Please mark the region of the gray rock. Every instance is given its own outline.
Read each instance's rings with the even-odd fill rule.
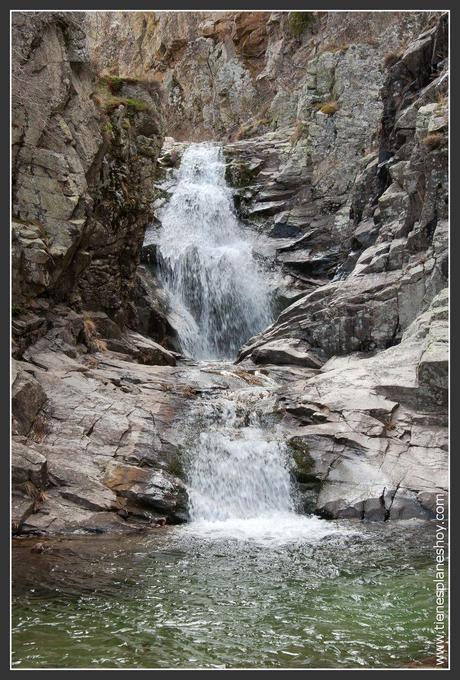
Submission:
[[[186,497],[185,486],[181,480],[164,472],[142,469],[132,466],[114,464],[108,468],[104,480],[105,484],[122,497],[128,498],[130,502],[141,506],[145,505],[159,511],[168,511],[172,517],[181,519],[186,506]]]
[[[47,488],[49,481],[47,463],[45,456],[30,447],[20,443],[19,441],[14,441],[12,448],[12,461],[11,465],[12,471],[12,481],[14,485],[19,485],[29,481],[39,489]]]
[[[310,473],[321,485],[316,507],[318,513],[328,517],[353,517],[375,520],[431,516],[434,495],[446,492],[447,480],[446,403],[439,400],[439,390],[428,389],[420,376],[421,362],[440,323],[447,329],[447,320],[441,321],[447,298],[444,292],[437,296],[428,311],[419,316],[408,330],[400,344],[370,357],[359,355],[333,359],[326,363],[317,375],[280,391],[282,409],[305,424],[295,429],[295,437],[308,452],[310,460]],[[443,385],[447,347],[444,341],[440,362],[432,366],[434,380]],[[286,418],[286,427],[291,428],[291,420]]]
[[[13,428],[13,434],[28,434],[38,414],[45,404],[47,399],[46,395],[38,380],[36,380],[30,372],[23,370],[21,362],[13,362],[12,408],[12,414],[14,419]]]
[[[280,365],[287,364],[297,365],[312,368],[320,368],[322,363],[315,355],[306,344],[295,340],[274,340],[256,348],[252,354],[252,358],[255,363],[262,364],[271,363]]]

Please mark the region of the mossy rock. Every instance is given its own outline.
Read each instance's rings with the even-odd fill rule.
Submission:
[[[146,102],[139,99],[126,97],[115,96],[107,89],[101,90],[94,96],[94,101],[99,108],[107,114],[110,114],[114,111],[121,105],[125,106],[129,114],[146,111],[149,108]]]
[[[113,137],[114,131],[113,125],[111,121],[109,120],[104,123],[102,130],[103,134],[109,138],[109,139]]]
[[[165,190],[160,187],[155,187],[152,193],[153,201],[160,200],[160,199],[164,200],[168,200],[171,196],[169,192]]]
[[[289,440],[288,445],[292,453],[292,458],[294,462],[293,472],[298,482],[306,483],[316,481],[317,477],[314,473],[315,462],[311,456],[309,446],[300,437],[294,437]]]
[[[291,12],[288,19],[288,25],[291,35],[299,39],[307,29],[307,28],[311,26],[315,19],[315,16],[313,12]]]
[[[11,307],[11,311],[12,317],[17,317],[24,313],[24,309],[21,305],[14,303],[13,303]]]
[[[108,87],[108,88],[112,94],[118,94],[121,90],[124,85],[135,85],[144,83],[141,79],[132,78],[128,77],[122,77],[114,75],[105,75],[100,78],[102,84]]]
[[[251,169],[249,163],[242,161],[228,163],[226,167],[225,174],[225,178],[230,185],[237,188],[242,188],[248,186],[254,178],[254,173]]]
[[[172,475],[181,479],[183,479],[185,475],[184,469],[182,461],[178,456],[174,456],[169,460],[167,468],[167,472]]]

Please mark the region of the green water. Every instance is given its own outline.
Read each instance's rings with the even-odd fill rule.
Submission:
[[[413,520],[385,524],[337,523],[338,532],[315,540],[283,545],[196,535],[187,527],[158,529],[147,536],[113,538],[84,536],[45,542],[49,549],[39,555],[30,551],[37,539],[16,540],[13,552],[13,666],[17,668],[294,668],[401,667],[412,660],[434,655],[433,524]]]

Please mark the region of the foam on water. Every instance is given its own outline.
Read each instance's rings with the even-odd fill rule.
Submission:
[[[209,143],[191,144],[183,154],[176,187],[169,202],[159,215],[162,225],[158,240],[158,270],[163,287],[167,290],[183,351],[196,359],[233,358],[246,340],[269,324],[271,320],[269,288],[260,267],[254,258],[250,240],[241,228],[234,211],[232,194],[225,180],[225,166],[220,147]]]
[[[351,529],[343,526],[336,522],[331,522],[314,517],[303,516],[292,512],[290,513],[275,512],[247,519],[235,518],[214,521],[208,520],[197,520],[179,529],[185,534],[191,534],[200,538],[213,541],[228,540],[248,541],[269,547],[274,547],[291,544],[308,543],[314,543],[330,535],[339,533],[343,535],[356,533]]]

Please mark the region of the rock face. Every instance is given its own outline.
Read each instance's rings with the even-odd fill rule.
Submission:
[[[339,123],[347,128],[347,118],[332,122],[319,111],[307,126],[304,139],[297,142],[291,154],[285,145],[271,163],[266,154],[267,141],[261,138],[246,146],[240,155],[238,143],[227,147],[231,168],[243,164],[257,169],[239,192],[240,213],[247,219],[259,221],[259,230],[272,229],[267,233],[271,240],[278,237],[277,259],[285,275],[296,279],[296,291],[302,289],[306,292],[284,309],[275,323],[260,336],[251,340],[241,354],[242,359],[268,342],[290,338],[305,342],[325,360],[336,354],[383,349],[400,341],[403,333],[418,314],[428,308],[431,300],[447,283],[447,122],[445,90],[446,19],[442,18],[406,51],[390,68],[382,89],[380,112],[386,115],[390,93],[402,88],[401,73],[407,61],[416,72],[428,69],[430,76],[421,77],[422,90],[406,90],[399,103],[398,120],[408,115],[408,109],[421,105],[402,136],[394,131],[389,135],[383,130],[375,151],[352,163],[347,157],[350,147],[356,156],[353,138],[348,146],[346,132],[341,142]],[[329,158],[327,141],[318,141],[318,115],[322,126],[330,125],[336,140],[333,151],[337,159],[338,174],[328,172],[329,188],[325,191],[320,178],[322,159]],[[273,218],[264,217],[263,206],[275,196],[279,198]],[[375,126],[373,109],[361,131],[370,137]],[[334,118],[349,104],[338,99],[338,109]],[[428,42],[432,61],[427,65],[425,61]],[[427,96],[434,101],[425,105]],[[287,241],[288,234],[296,236]]]
[[[448,322],[447,293],[445,289],[434,298],[428,310],[413,321],[398,345],[370,356],[356,355],[330,359],[313,378],[292,383],[280,392],[280,408],[285,414],[286,423],[295,433],[290,443],[297,452],[300,472],[308,471],[308,480],[317,482],[313,508],[325,517],[351,517],[383,520],[387,519],[430,516],[438,493],[445,494],[447,487],[447,356]],[[433,373],[425,367],[425,361],[432,362]]]
[[[112,12],[87,14],[86,25],[92,58],[101,71],[118,75],[152,79],[160,83],[164,92],[168,133],[179,140],[196,141],[207,139],[250,138],[259,130],[277,129],[305,118],[309,101],[305,89],[316,68],[329,70],[317,87],[321,104],[330,96],[330,77],[337,65],[337,87],[331,95],[337,97],[344,88],[368,89],[371,99],[375,98],[381,80],[371,73],[363,80],[361,68],[368,70],[374,59],[374,68],[391,46],[397,52],[432,16],[419,13],[373,13],[295,12],[225,12]],[[353,121],[357,129],[364,124],[357,116]],[[356,68],[349,71],[347,61],[354,62]],[[358,93],[354,109],[361,110]]]
[[[134,303],[136,276],[146,226],[152,219],[153,182],[162,141],[161,103],[157,89],[135,80],[103,80],[91,67],[82,14],[57,12],[35,13],[16,12],[13,16],[14,63],[13,68],[13,349],[14,355],[12,397],[14,447],[13,452],[13,529],[17,532],[59,532],[83,528],[93,531],[133,529],[123,498],[104,483],[105,457],[128,444],[145,416],[147,424],[144,444],[135,445],[129,461],[144,466],[152,438],[157,437],[150,412],[138,411],[131,400],[126,399],[126,418],[119,421],[108,394],[103,394],[108,381],[100,380],[101,392],[92,403],[85,377],[89,369],[98,365],[95,355],[113,348],[116,357],[139,364],[175,366],[177,358],[157,343],[126,328],[140,324]],[[133,508],[146,504],[150,495],[161,505],[161,497],[168,498],[164,513],[184,517],[183,483],[159,471],[139,503],[132,501]],[[86,439],[96,429],[98,407],[111,411],[109,430],[99,440],[101,459],[89,452]],[[137,389],[124,382],[124,371],[120,367],[119,392],[122,397]],[[140,518],[144,524],[154,521],[154,515]],[[82,388],[70,385],[80,376]],[[183,496],[175,502],[178,488]],[[150,327],[153,336],[160,330]]]
[[[441,13],[141,12],[104,13],[16,12],[13,16],[13,358],[13,529],[15,533],[122,532],[188,519],[183,463],[190,406],[199,404],[200,396],[264,385],[267,423],[278,422],[292,452],[293,470],[306,511],[324,516],[377,520],[432,516],[437,494],[447,490],[448,277],[447,16]],[[257,236],[255,250],[272,268],[277,310],[276,321],[242,348],[236,366],[216,367],[184,363],[165,295],[155,274],[155,245],[143,245],[146,228],[157,229],[154,212],[169,197],[171,168],[178,166],[185,141],[221,139],[238,216]],[[164,134],[173,136],[161,150]]]
[[[16,51],[13,72],[13,284],[15,329],[20,349],[39,335],[40,316],[49,299],[64,302],[79,310],[102,310],[121,325],[137,323],[132,300],[136,272],[145,229],[152,217],[151,206],[156,159],[162,143],[161,114],[158,92],[138,83],[102,81],[90,68],[82,15],[75,13],[44,13],[39,15],[17,12],[13,18],[13,36]]]
[[[374,70],[375,53],[365,56],[362,47],[346,49],[347,67],[337,52],[324,52],[311,62],[304,97],[309,115],[299,133],[281,132],[225,146],[229,161],[229,178],[237,188],[237,206],[242,218],[256,225],[274,250],[282,275],[279,296],[285,307],[273,325],[249,341],[240,353],[239,362],[300,364],[295,352],[286,360],[288,347],[300,346],[322,366],[320,374],[287,389],[279,407],[295,422],[300,419],[302,432],[293,442],[308,453],[309,506],[325,516],[387,518],[426,515],[433,506],[435,494],[446,490],[447,455],[446,451],[448,219],[446,58],[447,18],[441,17],[388,63],[385,78],[378,70],[365,100],[363,83],[342,88],[342,78],[357,73],[363,56]],[[313,102],[336,92],[334,113],[314,109]],[[359,158],[359,146],[375,145]]]
[[[249,111],[256,111],[259,104],[258,89],[254,83],[254,74],[261,68],[268,40],[267,23],[270,13],[200,12],[168,12],[162,13],[144,12],[136,15],[128,13],[108,13],[88,17],[90,41],[93,57],[101,69],[121,75],[152,76],[163,85],[171,134],[178,139],[191,140],[225,134],[231,129],[236,130]],[[114,39],[109,44],[105,38],[109,33]]]

